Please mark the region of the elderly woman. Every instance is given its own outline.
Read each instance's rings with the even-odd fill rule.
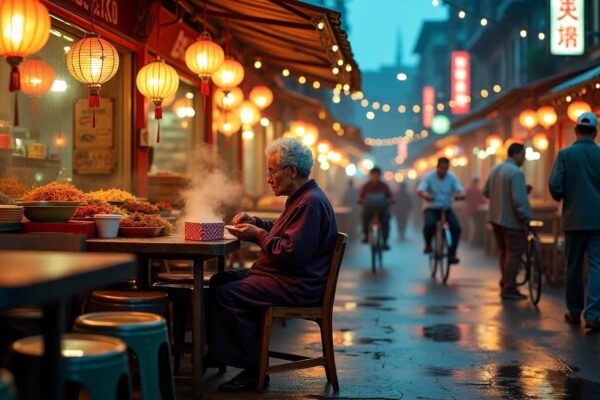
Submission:
[[[264,310],[270,306],[313,306],[321,303],[330,260],[334,249],[337,227],[335,216],[328,198],[315,181],[308,178],[314,162],[311,151],[295,139],[282,138],[273,142],[266,150],[268,160],[267,181],[276,196],[288,196],[285,207],[279,219],[274,223],[242,213],[234,217],[235,230],[230,232],[240,239],[253,242],[260,246],[261,254],[250,270],[225,272],[214,275],[210,281],[213,306],[210,359],[244,370],[232,380],[219,386],[221,391],[239,391],[255,389],[257,375],[259,340],[258,329]]]

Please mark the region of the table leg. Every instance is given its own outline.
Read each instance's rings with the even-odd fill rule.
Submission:
[[[205,351],[205,334],[204,330],[205,322],[203,286],[204,266],[204,259],[193,259],[193,274],[194,278],[193,291],[193,373],[193,390],[194,398],[200,398],[201,394],[203,367],[203,359]]]
[[[143,255],[138,254],[137,257],[136,279],[137,289],[148,289],[150,286],[149,258]]]
[[[226,257],[224,256],[218,256],[217,259],[218,265],[217,263],[218,271],[218,272],[222,272],[225,271],[226,265]]]
[[[51,400],[62,400],[64,397],[64,380],[65,378],[64,365],[61,355],[61,339],[65,324],[65,308],[63,302],[60,301],[47,304],[43,307],[42,328],[42,333],[44,337],[44,346],[43,369],[45,372],[43,375],[43,382],[47,398]]]

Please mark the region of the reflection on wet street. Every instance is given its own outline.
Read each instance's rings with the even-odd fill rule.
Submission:
[[[600,335],[588,334],[581,328],[574,328],[561,321],[564,310],[562,288],[548,288],[537,310],[527,302],[507,303],[499,299],[496,261],[484,256],[482,250],[463,247],[460,256],[462,264],[452,270],[448,287],[429,279],[425,257],[420,252],[419,236],[415,231],[412,241],[394,243],[391,251],[385,254],[385,269],[375,276],[370,273],[368,253],[360,243],[351,242],[340,276],[334,311],[334,344],[341,391],[336,395],[328,385],[322,368],[272,376],[269,388],[264,394],[245,394],[243,398],[280,399],[562,399],[570,400],[600,399]],[[277,323],[272,334],[272,349],[317,356],[321,350],[321,339],[318,325],[307,321],[290,321],[284,326]],[[238,371],[231,368],[225,376],[207,374],[210,398],[227,399],[232,398],[215,392],[214,387]]]

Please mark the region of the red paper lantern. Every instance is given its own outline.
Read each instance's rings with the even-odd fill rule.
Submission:
[[[39,98],[50,90],[53,84],[55,77],[55,73],[51,66],[40,58],[33,58],[24,61],[20,67],[20,80],[21,90],[30,97]]]

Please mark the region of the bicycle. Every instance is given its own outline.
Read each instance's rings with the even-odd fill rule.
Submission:
[[[379,213],[376,213],[371,220],[369,224],[368,237],[368,242],[371,248],[371,259],[372,273],[376,274],[377,267],[377,263],[379,264],[379,268],[382,269],[383,267],[383,238],[382,229],[379,218]]]
[[[446,219],[446,212],[447,208],[442,208],[441,217],[436,226],[436,232],[432,240],[432,250],[429,256],[429,265],[432,279],[433,277],[434,280],[439,266],[440,276],[444,284],[446,284],[449,276],[451,263],[450,261],[449,250],[453,244],[449,225]]]
[[[535,307],[540,301],[542,289],[542,276],[543,274],[540,251],[539,238],[534,228],[543,226],[543,222],[539,221],[531,221],[527,231],[526,244],[516,281],[517,285],[521,286],[528,283],[529,299]]]

